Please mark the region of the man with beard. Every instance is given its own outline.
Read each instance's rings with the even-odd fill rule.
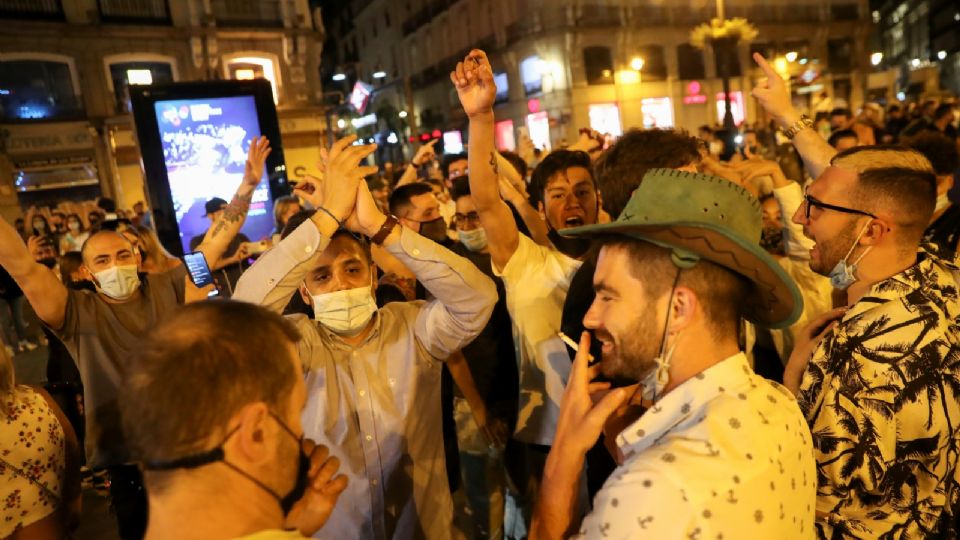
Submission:
[[[762,327],[777,327],[792,323],[801,309],[800,295],[792,281],[759,245],[761,222],[759,202],[740,186],[712,176],[667,169],[651,169],[616,222],[566,230],[563,234],[598,239],[600,247],[593,281],[597,296],[583,321],[601,343],[601,365],[588,366],[589,333],[584,331],[563,400],[554,446],[549,455],[530,539],[565,538],[577,531],[583,538],[801,538],[810,534],[813,525],[816,481],[810,435],[796,402],[786,389],[755,374],[737,340],[742,317]],[[596,496],[591,512],[578,524],[577,490],[585,456],[613,411],[627,401],[645,403],[650,408],[617,436],[615,451],[619,465]],[[610,379],[638,384],[637,390],[609,389],[609,383],[590,383],[600,372]]]
[[[599,199],[591,173],[589,156],[586,152],[556,151],[548,155],[533,172],[529,191],[548,225],[554,246],[542,246],[520,233],[510,208],[499,193],[499,162],[494,145],[494,105],[496,88],[490,63],[482,50],[472,50],[450,75],[470,124],[468,156],[470,190],[482,226],[486,233],[494,272],[502,278],[506,289],[508,309],[513,322],[520,376],[520,398],[514,438],[525,446],[530,477],[518,487],[533,499],[545,460],[556,430],[560,400],[570,367],[569,356],[559,336],[562,305],[572,277],[581,264],[576,258],[584,254],[586,247],[582,241],[560,237],[556,231],[569,227],[597,223]]]
[[[796,393],[814,436],[819,473],[817,532],[821,538],[847,537],[876,538],[897,534],[912,538],[943,534],[952,526],[960,484],[957,477],[960,446],[955,427],[960,423],[960,331],[959,268],[918,246],[935,208],[936,180],[929,162],[917,152],[903,148],[860,147],[837,155],[823,174],[809,185],[804,202],[792,218],[816,244],[810,252],[810,269],[829,277],[834,288],[846,292],[848,307],[833,317],[839,320],[824,329],[825,320],[811,325],[799,339],[784,374],[785,385]]]
[[[959,268],[918,247],[936,207],[937,187],[932,165],[920,153],[900,147],[858,147],[839,154],[832,153],[793,106],[785,83],[758,53],[753,56],[768,77],[751,92],[791,139],[816,179],[811,183],[793,219],[816,244],[810,251],[810,269],[829,278],[849,307],[833,316],[840,319],[824,329],[829,320],[814,321],[798,338],[784,374],[784,384],[796,393],[814,437],[818,468],[817,533],[820,538],[928,537],[949,532],[956,516],[960,485],[957,465],[960,447],[955,428],[960,422],[960,364],[957,344],[960,340],[958,289],[960,285]]]

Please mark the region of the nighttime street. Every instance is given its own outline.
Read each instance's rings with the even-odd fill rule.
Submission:
[[[958,539],[960,531],[960,5],[947,0],[0,0],[0,294],[0,539],[156,540],[425,539]]]

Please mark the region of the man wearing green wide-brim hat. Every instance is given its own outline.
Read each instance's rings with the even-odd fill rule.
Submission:
[[[796,538],[809,536],[813,528],[816,480],[810,432],[790,391],[753,373],[738,338],[741,317],[764,327],[786,327],[798,317],[803,304],[795,284],[760,247],[761,215],[759,202],[739,186],[716,177],[667,169],[650,170],[616,222],[565,230],[561,234],[593,238],[600,244],[594,281],[596,297],[583,322],[603,344],[600,366],[587,366],[590,335],[585,331],[564,396],[555,442],[549,455],[531,538],[553,538],[577,530],[585,537],[631,537],[640,531],[649,538],[684,538],[698,531],[701,537]],[[576,529],[576,486],[586,455],[611,413],[636,395],[651,408],[615,437],[619,465],[594,500],[593,510]],[[640,384],[610,391],[594,405],[591,396],[604,386],[590,381],[602,371],[606,377]]]

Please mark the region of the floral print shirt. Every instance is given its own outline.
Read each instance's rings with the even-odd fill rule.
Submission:
[[[54,413],[42,395],[24,386],[19,386],[9,395],[2,398],[5,402],[0,410],[0,538],[6,538],[18,530],[40,520],[56,510],[60,504],[61,483],[65,470],[65,443],[63,429]]]
[[[799,401],[811,428],[816,455],[818,484],[818,534],[820,538],[926,538],[950,525],[960,497],[957,463],[960,452],[960,329],[959,268],[921,248],[916,265],[875,285],[859,302],[855,303],[816,348],[801,382]]]

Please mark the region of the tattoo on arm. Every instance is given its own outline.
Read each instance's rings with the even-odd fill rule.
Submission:
[[[491,152],[490,155],[490,159],[489,163],[491,166],[495,175],[499,178],[499,170],[495,152]]]
[[[243,195],[235,195],[231,202],[223,208],[223,215],[209,235],[209,239],[215,237],[225,229],[230,224],[243,220],[247,213],[252,200],[253,192]]]

